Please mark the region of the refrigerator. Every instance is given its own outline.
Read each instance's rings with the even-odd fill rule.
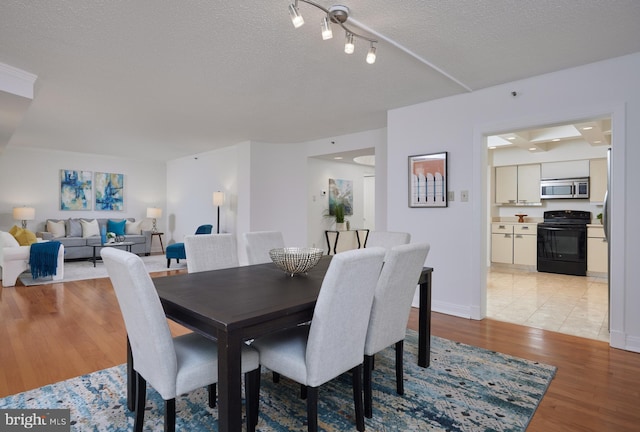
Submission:
[[[602,219],[604,234],[607,244],[607,265],[608,270],[607,275],[608,297],[608,305],[611,305],[611,254],[610,231],[610,213],[611,169],[611,147],[607,151],[606,165],[607,167],[607,185],[604,198],[603,207],[603,214]],[[609,317],[608,327],[610,331],[610,314]]]

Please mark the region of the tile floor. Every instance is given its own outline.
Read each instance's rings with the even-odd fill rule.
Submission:
[[[609,341],[608,322],[608,290],[606,278],[561,275],[493,266],[488,270],[487,293],[487,317],[494,319],[598,340]]]

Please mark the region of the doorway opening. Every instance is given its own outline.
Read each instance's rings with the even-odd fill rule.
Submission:
[[[611,118],[607,116],[574,122],[517,130],[486,136],[488,169],[487,209],[489,225],[487,229],[488,261],[486,300],[486,316],[493,319],[605,341],[609,342],[609,290],[607,260],[607,246],[601,246],[604,241],[599,216],[603,211],[604,192],[607,188],[606,157],[612,142]],[[536,225],[544,221],[544,213],[551,210],[578,210],[591,212],[587,256],[589,260],[586,277],[536,271],[537,242]],[[590,194],[588,199],[564,199],[540,200],[539,181],[551,175],[565,178],[585,176],[590,178]],[[505,232],[498,232],[498,225]]]

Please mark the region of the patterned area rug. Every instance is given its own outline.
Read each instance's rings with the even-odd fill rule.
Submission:
[[[66,261],[64,267],[64,277],[63,281],[54,281],[49,277],[33,279],[29,271],[22,273],[19,277],[20,281],[26,286],[41,285],[55,283],[89,279],[104,278],[108,277],[107,271],[102,261],[98,260],[94,268],[92,260],[78,260],[76,261]],[[166,257],[162,255],[141,256],[147,270],[151,273],[167,270],[166,263]],[[182,260],[178,264],[175,259],[171,261],[171,265],[170,270],[186,269],[186,260]]]
[[[372,419],[366,419],[366,429],[372,431],[524,431],[555,374],[555,367],[497,353],[432,336],[431,367],[424,369],[417,366],[417,333],[409,330],[405,346],[405,396],[395,394],[394,351],[390,348],[376,356],[374,376],[374,410]],[[1,399],[0,408],[71,408],[72,430],[127,431],[133,428],[133,413],[127,412],[125,394],[125,366],[121,365]],[[283,377],[279,384],[273,384],[270,373],[263,368],[258,431],[306,431],[306,403],[299,397],[299,385]],[[355,430],[350,373],[319,388],[319,426],[321,430],[333,432]],[[176,399],[177,421],[176,430],[217,431],[217,410],[208,408],[205,388]],[[164,405],[158,393],[148,388],[148,397],[145,430],[162,430]]]

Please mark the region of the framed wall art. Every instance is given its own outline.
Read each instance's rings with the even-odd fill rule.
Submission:
[[[124,211],[124,174],[95,172],[95,211]]]
[[[409,207],[419,208],[448,207],[448,201],[447,152],[408,156],[409,166]]]
[[[329,215],[335,215],[335,208],[337,204],[343,204],[344,215],[353,215],[353,183],[351,180],[333,179],[329,179]]]
[[[60,172],[60,210],[91,210],[92,206],[92,171],[69,170],[63,169]]]

